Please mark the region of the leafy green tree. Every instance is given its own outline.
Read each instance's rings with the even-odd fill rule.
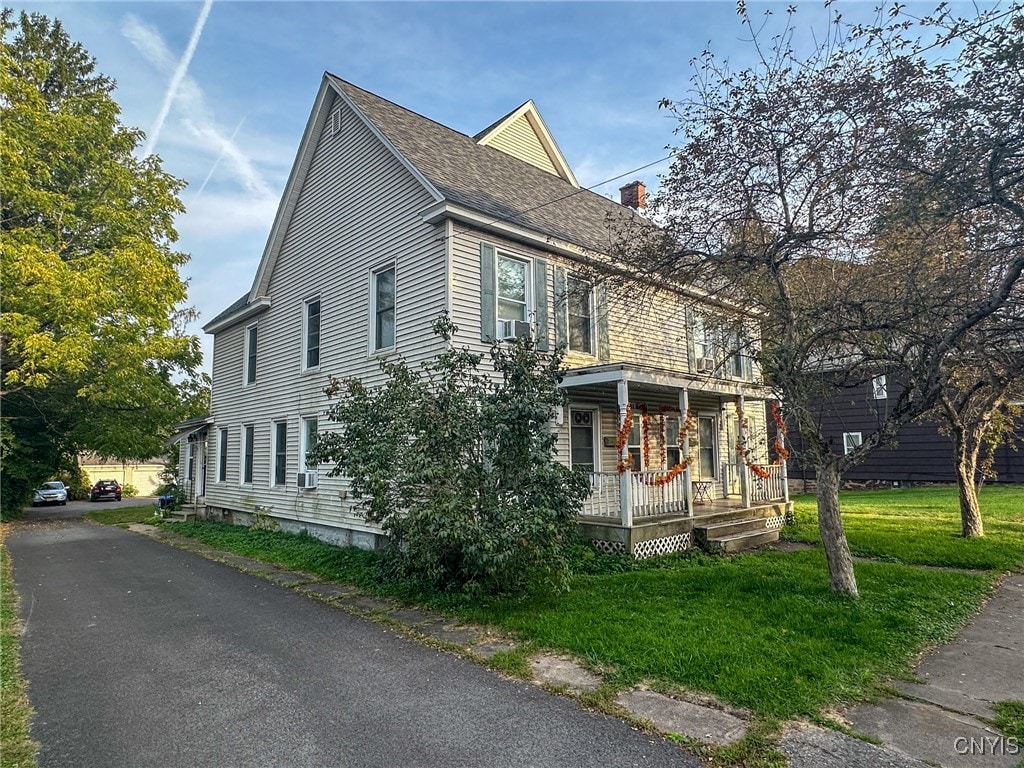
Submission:
[[[21,14],[17,22],[8,8],[2,13],[3,41],[0,68],[0,164],[0,224],[4,291],[0,325],[0,383],[4,399],[0,436],[4,466],[2,494],[6,513],[20,506],[32,485],[71,465],[81,448],[120,459],[145,458],[159,453],[170,426],[195,407],[195,399],[181,394],[178,380],[192,378],[202,358],[197,337],[184,333],[186,285],[179,273],[188,256],[174,250],[174,216],[184,210],[177,196],[184,184],[162,170],[160,158],[135,156],[144,134],[121,124],[112,81],[95,71],[95,62],[80,44],[71,40],[60,23],[38,14]]]
[[[380,387],[370,388],[357,379],[334,380],[327,394],[338,399],[327,414],[339,429],[321,433],[314,460],[336,464],[331,474],[350,478],[353,494],[363,501],[366,518],[380,524],[390,540],[384,556],[384,574],[430,590],[509,594],[565,587],[569,573],[569,546],[575,538],[577,511],[590,489],[585,473],[565,467],[554,459],[555,437],[550,427],[553,409],[565,403],[558,385],[561,378],[561,353],[543,355],[528,338],[491,346],[489,362],[480,355],[450,345],[455,328],[445,316],[435,323],[435,331],[447,341],[447,351],[415,370],[401,360],[381,363],[388,380]]]

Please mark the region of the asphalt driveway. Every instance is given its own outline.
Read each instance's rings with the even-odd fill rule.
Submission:
[[[581,710],[573,700],[548,694],[530,684],[506,680],[462,658],[422,645],[386,628],[229,567],[114,527],[79,521],[53,520],[17,523],[7,540],[21,601],[23,669],[36,715],[31,735],[42,744],[39,765],[88,767],[263,766],[432,766],[697,766],[698,762],[664,740],[637,732],[618,719]]]

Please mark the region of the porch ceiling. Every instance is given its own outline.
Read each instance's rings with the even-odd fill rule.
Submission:
[[[563,389],[616,383],[620,381],[675,390],[686,389],[692,391],[734,396],[741,395],[752,400],[765,400],[776,399],[777,395],[767,386],[752,383],[724,380],[701,375],[684,374],[651,366],[621,363],[613,363],[572,369],[566,372],[560,385]]]

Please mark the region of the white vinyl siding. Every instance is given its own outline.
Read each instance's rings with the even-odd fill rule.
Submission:
[[[300,416],[325,413],[329,403],[323,391],[331,377],[359,377],[372,387],[384,380],[377,360],[368,356],[369,270],[393,263],[401,278],[395,350],[414,366],[444,349],[430,325],[447,307],[444,226],[425,225],[419,213],[434,200],[349,108],[336,103],[326,108],[344,110],[341,132],[333,136],[327,115],[301,190],[295,191],[294,212],[283,235],[273,271],[258,290],[270,300],[270,307],[246,324],[259,326],[258,384],[245,386],[245,323],[217,332],[213,346],[213,386],[211,411],[217,423],[230,426],[232,440],[241,440],[241,425],[254,424],[253,481],[251,486],[234,483],[209,487],[208,504],[246,513],[261,505],[288,519],[363,530],[374,528],[358,515],[354,498],[338,499],[349,487],[348,480],[321,475],[319,494],[296,494],[295,474],[299,469]],[[320,297],[319,368],[303,371],[305,301]],[[274,486],[273,421],[288,419],[291,443],[286,456],[286,484]],[[228,477],[242,477],[243,468],[236,465],[242,450],[231,445]],[[320,431],[337,429],[333,423],[321,418]]]

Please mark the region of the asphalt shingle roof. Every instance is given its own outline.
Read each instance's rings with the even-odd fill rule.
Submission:
[[[402,155],[450,201],[503,221],[513,223],[599,253],[607,253],[619,233],[619,225],[638,216],[632,210],[588,190],[576,188],[564,180],[494,148],[477,144],[473,138],[429,119],[329,74],[335,83],[382,132]]]

